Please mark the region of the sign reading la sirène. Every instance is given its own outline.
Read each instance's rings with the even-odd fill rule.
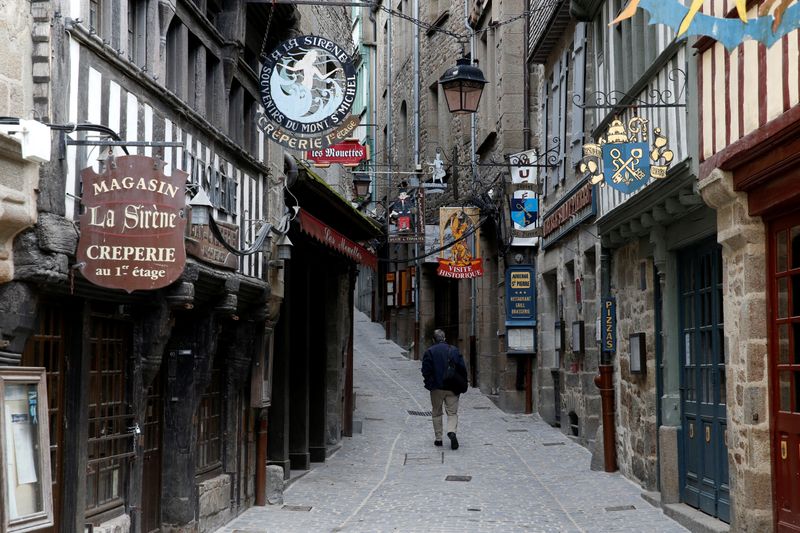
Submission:
[[[175,169],[170,177],[163,173],[164,163],[157,159],[139,155],[129,155],[106,160],[99,175],[91,167],[82,170],[83,193],[82,200],[84,211],[80,217],[81,236],[78,245],[77,256],[83,276],[96,285],[128,291],[157,289],[169,285],[183,273],[186,257],[184,242],[186,219],[184,214],[186,173]]]
[[[310,35],[303,35],[283,41],[266,58],[260,74],[260,85],[264,114],[259,114],[257,125],[270,140],[287,147],[299,150],[321,150],[348,138],[360,121],[349,114],[356,97],[357,77],[353,61],[344,47],[322,37]]]

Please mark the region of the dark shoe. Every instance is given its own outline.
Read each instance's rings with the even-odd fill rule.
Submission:
[[[434,443],[435,446],[441,447],[443,445],[442,440],[435,440]]]
[[[448,432],[447,435],[451,442],[451,449],[455,450],[458,449],[459,445],[458,441],[454,432]]]

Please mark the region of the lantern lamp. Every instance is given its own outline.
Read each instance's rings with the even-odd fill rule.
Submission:
[[[475,113],[478,107],[484,86],[487,82],[481,70],[466,57],[458,59],[455,67],[451,67],[440,77],[439,82],[444,92],[446,101],[450,112],[456,114]]]

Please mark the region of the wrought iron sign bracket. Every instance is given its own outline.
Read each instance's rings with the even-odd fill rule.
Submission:
[[[185,143],[177,141],[127,141],[105,140],[77,139],[66,138],[67,145],[82,146],[98,146],[143,147],[178,147],[185,148]]]
[[[608,92],[596,91],[585,100],[581,94],[573,94],[573,104],[582,109],[616,109],[620,110],[633,109],[686,108],[685,98],[687,77],[684,70],[677,68],[669,71],[667,78],[670,85],[677,84],[680,88],[675,91],[669,88],[663,90],[655,88],[642,90],[645,96],[637,97],[621,91],[612,91]]]

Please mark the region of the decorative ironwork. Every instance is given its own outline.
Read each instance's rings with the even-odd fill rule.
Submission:
[[[583,94],[573,94],[573,104],[583,109],[632,109],[681,108],[686,107],[685,98],[687,80],[685,71],[677,68],[668,72],[667,76],[670,86],[677,84],[680,88],[674,91],[670,88],[663,89],[654,88],[644,91],[645,95],[641,98],[621,91],[612,91],[608,92],[596,91],[584,100]]]

